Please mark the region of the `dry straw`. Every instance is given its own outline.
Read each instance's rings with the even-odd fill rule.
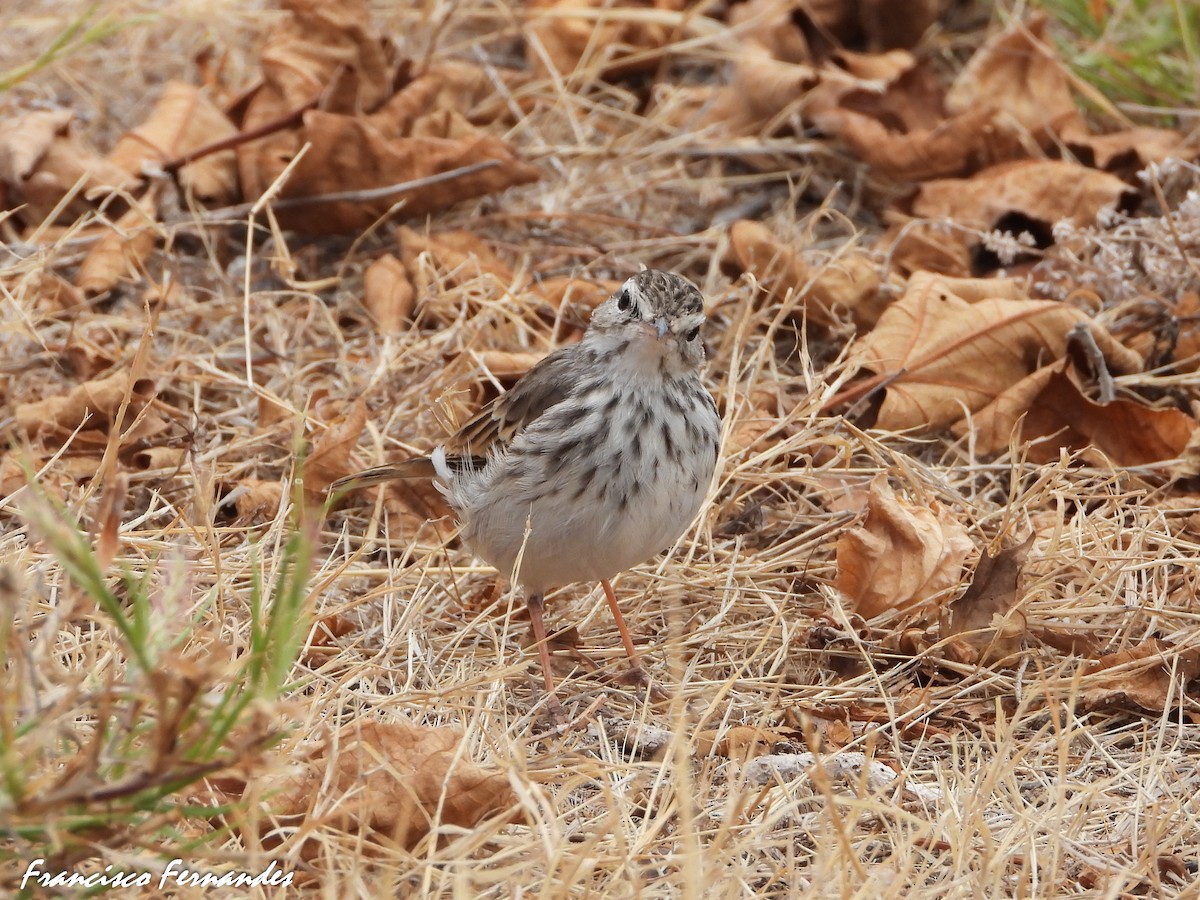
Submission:
[[[980,547],[1040,525],[1022,608],[1029,624],[1068,623],[1098,648],[1126,648],[1152,636],[1185,644],[1196,629],[1197,538],[1184,523],[1200,509],[1162,506],[1153,474],[974,458],[970,443],[863,431],[819,410],[842,387],[845,334],[804,332],[795,299],[766,300],[748,277],[732,282],[720,270],[727,221],[760,204],[774,230],[828,260],[858,240],[846,220],[832,213],[794,216],[801,192],[823,194],[831,176],[795,163],[760,175],[719,163],[728,142],[670,128],[664,117],[683,100],[662,87],[653,105],[620,86],[542,81],[504,99],[520,113],[508,136],[545,173],[542,181],[438,215],[431,230],[464,228],[486,239],[519,273],[506,282],[467,263],[450,272],[430,265],[412,329],[379,337],[361,307],[357,277],[368,257],[390,249],[387,226],[348,256],[336,242],[285,245],[263,235],[241,259],[244,235],[200,219],[169,232],[147,276],[165,302],[144,306],[145,286],[62,317],[38,310],[39,276],[70,253],[70,234],[32,254],[0,258],[4,409],[73,386],[63,348],[76,347],[105,372],[127,367],[139,350],[156,396],[133,416],[159,416],[180,454],[131,471],[114,555],[103,581],[122,615],[146,617],[133,644],[69,573],[58,516],[76,515],[83,534],[101,533],[104,487],[66,462],[102,452],[70,430],[53,454],[30,449],[29,462],[62,512],[0,483],[0,592],[4,646],[0,883],[13,885],[35,855],[68,869],[157,869],[177,855],[197,869],[262,871],[271,859],[325,896],[912,897],[1181,895],[1200,842],[1194,704],[1177,678],[1161,715],[1082,708],[1080,660],[1042,647],[992,669],[944,659],[936,645],[914,659],[888,641],[888,619],[865,627],[833,589],[835,540],[848,519],[828,499],[885,473],[897,490],[946,505]],[[297,498],[297,445],[312,445],[361,397],[369,423],[353,458],[361,465],[428,449],[500,383],[477,365],[489,351],[545,352],[569,335],[587,310],[545,307],[528,278],[570,274],[619,279],[645,262],[693,275],[709,299],[710,382],[724,412],[727,450],[703,517],[672,553],[620,578],[622,606],[656,680],[674,693],[671,702],[650,705],[613,679],[625,662],[598,588],[568,586],[547,598],[551,628],[578,627],[579,645],[565,651],[561,696],[575,727],[544,732],[536,667],[519,607],[453,538],[453,525],[391,495],[358,495],[319,523]],[[264,783],[349,722],[405,722],[462,728],[461,757],[504,773],[513,806],[470,829],[447,825],[409,849],[389,835],[329,826],[341,797],[323,797],[303,825],[275,823],[256,807]],[[234,9],[198,20],[189,4],[164,5],[157,21],[100,48],[83,47],[55,71],[60,83],[129,121],[149,75],[170,76],[203,38],[230,49],[232,69],[275,14]],[[291,592],[302,631],[296,666],[248,686],[245,706],[218,747],[196,738],[253,655],[268,646],[254,614],[256,592]],[[377,10],[391,29],[457,53],[480,23],[501,22],[498,43],[516,32],[492,6],[443,10],[449,25],[413,8]],[[249,802],[213,818],[176,804],[210,804],[236,782]],[[181,789],[140,810],[121,803],[173,775]],[[729,751],[747,725],[769,735],[771,755]],[[306,553],[295,535],[311,538],[312,576],[300,591],[285,575]],[[310,288],[336,270],[345,280]]]

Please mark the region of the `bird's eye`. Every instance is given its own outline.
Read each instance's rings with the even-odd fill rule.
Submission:
[[[632,296],[628,289],[622,289],[617,298],[617,305],[619,310],[626,312],[630,310],[633,304]]]
[[[695,340],[698,336],[700,330],[698,326],[688,332],[685,336],[685,340],[689,342]]]

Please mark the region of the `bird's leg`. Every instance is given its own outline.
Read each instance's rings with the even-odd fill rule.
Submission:
[[[619,630],[627,654],[631,662],[631,667],[620,679],[638,685],[646,685],[651,699],[658,701],[668,700],[670,696],[666,691],[651,683],[650,678],[642,666],[639,654],[634,646],[630,632],[617,603],[616,597],[610,582],[606,578],[600,581],[609,606]]]
[[[551,660],[543,615],[544,605],[543,595],[539,593],[530,593],[527,599],[527,606],[543,672],[544,685],[548,697],[551,714],[555,716],[561,713],[561,706],[555,695],[555,687],[552,676]]]
[[[640,677],[644,679],[644,673],[641,667],[639,654],[634,646],[628,627],[619,608],[616,597],[610,582],[606,579],[601,579],[600,583],[602,587],[608,604],[616,623],[627,654],[631,662],[631,671],[639,673]]]

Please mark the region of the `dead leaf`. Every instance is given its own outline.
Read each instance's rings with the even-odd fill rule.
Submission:
[[[99,470],[102,459],[101,454],[81,454],[60,456],[37,481],[38,489],[48,492],[60,498],[77,497],[76,486],[93,480]],[[17,452],[11,451],[0,457],[0,495],[7,496],[27,485],[24,463],[28,462],[35,472],[41,469],[48,458],[38,454],[31,459],[24,451]]]
[[[742,47],[753,44],[767,51],[772,58],[789,63],[813,63],[818,61],[819,51],[814,52],[797,13],[797,4],[788,0],[748,0],[730,6],[727,18],[730,29],[736,33]]]
[[[324,664],[329,658],[338,654],[340,650],[336,643],[337,639],[355,631],[358,627],[352,619],[337,613],[330,613],[315,619],[303,656],[304,664],[316,668]]]
[[[890,211],[887,218],[895,223],[876,241],[875,251],[889,261],[891,269],[901,275],[911,275],[920,272],[956,277],[965,277],[971,274],[973,267],[971,248],[955,233],[956,229],[945,223],[918,220]]]
[[[558,311],[565,303],[588,310],[592,310],[615,293],[620,288],[620,282],[611,280],[593,281],[567,276],[559,276],[532,282],[531,287],[554,309]]]
[[[518,379],[543,358],[546,354],[533,352],[492,350],[482,352],[479,357],[482,368],[496,378],[503,381],[514,381]]]
[[[848,315],[862,332],[873,326],[890,300],[877,262],[864,253],[850,252],[817,267],[812,267],[761,223],[741,219],[730,227],[730,245],[725,267],[733,274],[751,272],[775,302],[784,302],[791,295],[791,302],[802,303],[811,321],[821,325],[834,325]],[[887,284],[898,287],[900,279],[892,278]]]
[[[887,308],[874,330],[858,341],[854,357],[858,365],[878,376],[866,384],[886,386],[877,426],[889,430],[917,428],[935,430],[956,423],[968,412],[978,412],[1047,361],[1064,357],[1071,330],[1077,323],[1086,323],[1111,369],[1119,373],[1139,370],[1141,358],[1116,342],[1101,327],[1076,308],[1053,301],[1011,299],[1012,295],[984,298],[969,294],[978,285],[975,280],[957,281],[920,272],[911,278],[905,296]],[[994,282],[997,294],[1005,292],[1004,282]],[[955,292],[960,285],[969,293],[966,299]]]
[[[656,69],[662,62],[662,52],[677,30],[672,24],[623,14],[626,10],[676,12],[684,8],[684,0],[627,0],[618,5],[607,4],[601,0],[534,0],[529,5],[531,16],[527,26],[526,57],[530,68],[540,77],[565,76],[587,74],[588,78],[615,77]],[[600,17],[569,14],[576,11],[601,11],[606,14]]]
[[[244,479],[238,483],[234,506],[239,522],[256,523],[272,520],[280,511],[284,495],[284,485],[276,480]]]
[[[1154,408],[1122,398],[1101,406],[1084,395],[1071,376],[1067,359],[1058,364],[1042,368],[1012,386],[976,415],[972,424],[977,452],[986,455],[1003,451],[1016,436],[1030,462],[1043,463],[1059,459],[1062,450],[1086,453],[1093,448],[1100,451],[1107,460],[1119,466],[1141,466],[1179,457],[1198,428],[1195,418],[1176,408]],[[954,428],[961,435],[967,428],[965,421]]]
[[[795,109],[822,83],[822,74],[812,66],[775,60],[766,50],[749,45],[738,55],[729,85],[719,91],[698,124],[700,128],[712,126],[729,135],[757,136],[765,131],[774,131],[767,125],[778,125],[786,112]]]
[[[421,322],[444,323],[452,321],[460,314],[462,299],[453,289],[483,278],[489,279],[496,291],[519,290],[523,287],[507,264],[481,239],[471,232],[458,230],[428,233],[402,226],[396,232],[404,265],[417,292],[423,298],[416,312]]]
[[[239,124],[244,132],[283,119],[319,97],[325,111],[354,115],[379,108],[394,92],[398,65],[391,43],[372,32],[369,8],[364,0],[284,0],[283,5],[288,14],[273,25],[261,55],[263,80],[247,98]],[[267,189],[303,144],[303,136],[295,129],[288,128],[237,148],[239,178],[245,198],[257,198]]]
[[[510,146],[500,138],[480,132],[451,137],[440,135],[389,138],[364,119],[313,110],[304,115],[303,140],[312,146],[294,168],[279,195],[286,200],[347,191],[362,191],[406,182],[477,163],[495,161],[494,167],[431,186],[375,199],[307,204],[277,211],[280,222],[292,229],[311,234],[357,232],[375,223],[401,201],[406,220],[451,207],[460,201],[538,180],[538,169],[519,160]]]
[[[44,270],[30,274],[27,289],[39,310],[53,315],[61,313],[74,313],[80,311],[85,301],[84,295],[76,286],[59,275],[49,270]]]
[[[17,425],[33,435],[55,430],[71,432],[86,420],[89,429],[106,429],[127,395],[131,399],[124,419],[128,424],[155,395],[155,382],[147,378],[133,379],[129,371],[120,371],[101,379],[89,381],[77,386],[66,393],[18,405],[15,412]]]
[[[152,470],[170,470],[180,468],[183,464],[188,452],[186,448],[178,447],[157,446],[140,450],[133,454],[132,461],[135,466],[143,471]]]
[[[467,199],[538,179],[538,169],[520,161],[506,141],[478,129],[455,104],[470,102],[481,93],[484,77],[466,78],[461,65],[437,65],[412,78],[409,63],[400,63],[394,45],[373,30],[367,4],[361,0],[288,0],[290,15],[274,32],[262,56],[264,80],[248,101],[241,123],[243,131],[277,121],[299,111],[320,97],[320,108],[304,112],[300,126],[284,129],[238,147],[239,174],[245,196],[258,197],[291,167],[278,196],[291,200],[388,187],[479,162],[496,162],[493,167],[422,189],[334,203],[316,202],[280,207],[275,214],[284,226],[310,234],[359,232],[401,204],[405,218],[418,217]],[[295,156],[306,143],[309,151],[296,163]]]
[[[822,746],[835,750],[846,746],[855,740],[855,735],[853,729],[848,722],[840,719],[836,719],[827,722],[821,731]]]
[[[978,105],[948,116],[940,74],[930,62],[918,62],[912,55],[895,52],[889,65],[875,72],[875,67],[863,68],[861,56],[842,53],[836,58],[858,77],[844,89],[824,92],[819,102],[812,102],[812,117],[815,124],[850,147],[852,152],[879,172],[896,180],[922,180],[968,174],[993,164],[1027,156],[1027,145],[1015,124],[999,116],[994,106]]]
[[[96,560],[101,570],[106,570],[116,555],[121,545],[120,526],[128,489],[128,476],[121,472],[105,483],[99,505],[96,511],[94,532]]]
[[[738,411],[723,445],[723,455],[731,459],[744,451],[752,449],[756,443],[779,424],[779,420],[770,401],[756,398]]]
[[[1070,133],[1086,133],[1086,125],[1073,99],[1064,67],[1046,36],[1047,14],[1039,12],[1022,21],[1017,21],[985,42],[958,75],[946,96],[946,110],[953,115],[962,115],[978,109],[991,109],[1016,122],[1039,144],[1050,146],[1054,136]]]
[[[936,502],[923,506],[898,497],[882,475],[873,480],[862,523],[844,532],[838,541],[836,554],[838,570],[834,586],[849,599],[854,611],[869,619],[893,609],[904,609],[940,594],[959,583],[964,562],[974,548],[965,527],[951,516],[949,511]]]
[[[1080,703],[1085,708],[1133,705],[1153,713],[1163,713],[1170,696],[1177,705],[1181,700],[1180,685],[1185,686],[1200,675],[1200,648],[1180,648],[1170,642],[1158,639],[1150,639],[1131,648],[1103,656],[1089,664],[1084,672]]]
[[[770,49],[777,58],[792,61],[820,61],[840,54],[846,46],[860,46],[869,50],[862,56],[883,57],[889,49],[914,47],[928,28],[936,22],[945,5],[944,0],[850,0],[750,0],[732,5],[727,20],[744,42],[755,42]]]
[[[428,523],[443,520],[450,524],[455,516],[444,494],[439,491],[432,479],[400,479],[388,484],[384,500],[390,523],[389,530],[393,535],[414,536]],[[439,537],[443,532],[435,530],[433,534],[439,545],[445,542],[452,533],[452,527],[448,527],[444,537]]]
[[[138,411],[132,425],[127,415],[121,434],[123,442],[139,444],[150,441],[161,436],[171,428],[171,421],[157,412],[139,409],[140,403],[136,400],[131,403],[131,408]],[[76,434],[72,443],[72,450],[78,452],[90,452],[103,453],[110,442],[110,436],[104,428],[86,428]]]
[[[323,498],[332,482],[355,471],[350,458],[366,425],[366,403],[360,396],[349,407],[340,420],[329,425],[321,435],[304,464],[304,490],[307,495]]]
[[[396,232],[404,264],[418,287],[423,293],[445,285],[457,286],[485,274],[506,285],[513,281],[514,275],[510,267],[497,255],[485,241],[469,231],[455,230],[426,233],[402,225]]]
[[[814,121],[849,147],[853,154],[884,175],[899,181],[922,181],[967,174],[1023,155],[1018,137],[1012,131],[996,125],[994,111],[986,108],[973,110],[945,121],[934,127],[918,128],[907,132],[897,131],[885,122],[837,104],[814,115]]]
[[[74,113],[61,109],[24,112],[7,119],[0,136],[0,195],[7,195],[6,208],[26,207],[17,214],[19,221],[30,227],[42,224],[71,190],[78,190],[73,200],[59,211],[58,222],[65,224],[76,220],[92,207],[86,198],[92,192],[131,187],[133,181],[127,173],[107,161],[83,142],[71,129]]]
[[[77,287],[88,297],[95,297],[112,290],[128,278],[137,283],[141,281],[146,262],[158,242],[159,228],[156,218],[156,206],[152,191],[140,199],[116,221],[87,252],[80,264],[76,277]]]
[[[984,232],[1000,230],[1018,234],[1022,231],[1037,231],[1048,239],[1055,223],[1065,219],[1081,226],[1093,224],[1103,209],[1128,209],[1137,197],[1125,183],[1115,176],[1069,162],[1053,160],[1020,160],[989,167],[967,179],[953,178],[927,181],[919,189],[911,204],[913,215],[927,218],[948,218],[967,228]]]
[[[162,94],[147,120],[121,137],[110,154],[110,161],[131,175],[140,176],[146,164],[160,165],[203,146],[236,134],[238,130],[202,89],[177,81],[171,81],[164,86]],[[183,167],[178,174],[182,185],[196,197],[205,202],[231,202],[237,195],[236,155],[232,149],[212,154]]]
[[[302,830],[335,829],[363,838],[373,832],[412,850],[428,833],[446,825],[467,829],[515,805],[515,796],[504,773],[477,765],[460,751],[465,735],[455,728],[429,728],[401,722],[389,723],[362,721],[351,723],[304,758],[300,775],[274,776],[261,786],[272,817],[305,820]]]
[[[1008,656],[1020,649],[1026,630],[1026,617],[1016,606],[1018,599],[1018,580],[1036,535],[1033,531],[1019,544],[1003,547],[994,555],[986,550],[981,556],[969,585],[962,595],[949,603],[946,609],[946,619],[941,629],[942,638],[953,638],[970,648],[977,662],[985,665]]]
[[[1076,133],[1065,138],[1067,149],[1084,165],[1109,172],[1131,181],[1137,173],[1151,163],[1161,162],[1170,157],[1186,160],[1194,160],[1200,150],[1200,142],[1195,136],[1187,137],[1174,130],[1148,127],[1136,127],[1102,135]]]
[[[390,335],[400,333],[411,318],[415,302],[414,289],[403,262],[391,254],[385,254],[370,265],[364,274],[364,304],[374,320],[380,333]]]
[[[779,744],[795,745],[803,741],[802,736],[795,732],[748,725],[736,725],[727,728],[707,729],[696,734],[695,754],[701,758],[716,755],[743,762],[755,757],[773,753]]]
[[[860,0],[850,3],[839,0],[805,0],[816,22],[824,23],[824,27],[837,36],[842,45],[862,45],[873,52],[916,46],[928,29],[936,23],[947,5],[946,0]]]

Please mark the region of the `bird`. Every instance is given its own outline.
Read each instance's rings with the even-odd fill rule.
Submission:
[[[706,321],[702,293],[692,282],[673,272],[648,269],[629,277],[613,295],[597,306],[580,341],[555,350],[535,364],[511,388],[484,407],[431,455],[367,469],[331,483],[330,493],[401,479],[431,477],[457,515],[461,536],[475,554],[523,589],[551,712],[562,711],[555,690],[544,618],[544,596],[549,589],[579,582],[600,582],[630,662],[629,678],[647,680],[610,579],[671,547],[698,518],[720,455],[721,418],[712,395],[704,385],[705,351],[699,335]]]

